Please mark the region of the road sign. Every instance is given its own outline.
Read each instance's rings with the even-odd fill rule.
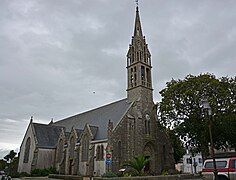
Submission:
[[[109,153],[107,155],[106,153],[106,158],[109,159],[113,156]]]
[[[112,163],[112,160],[110,159],[106,159],[106,164],[108,164],[108,165]]]

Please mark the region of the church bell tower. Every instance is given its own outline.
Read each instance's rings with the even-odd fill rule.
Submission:
[[[165,169],[172,169],[174,166],[174,161],[172,147],[165,133],[158,128],[158,123],[157,110],[153,100],[152,78],[151,73],[152,68],[151,61],[151,56],[144,36],[143,35],[139,13],[139,8],[137,3],[136,9],[134,31],[127,55],[127,104],[131,105],[117,125],[107,133],[109,134],[108,141],[108,147],[112,147],[112,171],[115,172],[122,168],[122,164],[127,161],[132,159],[135,155],[140,155],[150,159],[144,170],[147,174],[151,173],[160,174]]]
[[[134,31],[127,55],[127,81],[128,85],[127,92],[128,99],[130,102],[141,99],[145,101],[152,102],[153,102],[153,91],[152,87],[151,68],[152,70],[151,61],[151,55],[149,51],[148,46],[142,32],[141,23],[140,19],[138,5],[136,8],[136,14]]]

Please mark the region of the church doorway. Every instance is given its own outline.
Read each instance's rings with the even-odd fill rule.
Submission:
[[[144,153],[145,159],[149,159],[149,162],[145,165],[144,172],[148,174],[153,174],[151,173],[155,172],[155,159],[153,147],[151,143],[147,143],[145,147],[144,148]]]

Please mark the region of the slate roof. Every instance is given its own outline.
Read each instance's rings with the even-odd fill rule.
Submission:
[[[65,139],[68,140],[70,135],[70,132],[66,132],[64,133],[65,135]]]
[[[112,103],[92,110],[79,114],[63,119],[54,123],[53,125],[57,126],[61,126],[65,127],[65,131],[67,132],[71,131],[72,126],[76,129],[84,129],[85,125],[88,124],[92,126],[95,126],[99,128],[93,128],[91,129],[92,133],[95,133],[95,138],[96,140],[105,139],[107,138],[107,129],[108,121],[110,120],[112,121],[114,126],[115,126],[127,111],[129,108],[131,104],[127,102],[127,99],[123,99]]]
[[[79,139],[83,131],[82,129],[75,129],[78,137]]]
[[[97,130],[98,132],[98,127],[97,126],[93,126],[89,125],[89,127],[93,136],[94,139],[96,136]]]
[[[47,125],[45,124],[33,123],[33,126],[35,133],[38,145],[37,143],[38,148],[39,147],[43,147],[47,148],[52,147],[50,148],[55,147],[55,146],[59,137],[61,131],[62,130],[60,129],[64,127],[58,126]]]

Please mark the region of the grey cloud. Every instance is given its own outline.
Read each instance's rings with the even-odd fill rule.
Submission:
[[[56,120],[126,97],[126,55],[133,31],[135,10],[135,2],[123,0],[119,1],[101,0],[72,0],[68,2],[61,0],[55,0],[49,1],[43,0],[2,0],[0,4],[0,115],[1,127],[0,148],[5,149],[3,143],[7,134],[7,141],[13,145],[19,146],[29,121],[30,115],[34,116],[35,121],[48,123],[52,117]],[[235,7],[236,1],[206,0],[193,1],[185,0],[176,1],[149,0],[140,2],[140,12],[143,30],[152,55],[153,75],[153,81],[155,101],[160,101],[159,91],[165,87],[165,83],[173,78],[182,78],[189,74],[197,75],[202,72],[209,72],[221,76],[235,76],[236,56],[235,52],[236,20]]]

